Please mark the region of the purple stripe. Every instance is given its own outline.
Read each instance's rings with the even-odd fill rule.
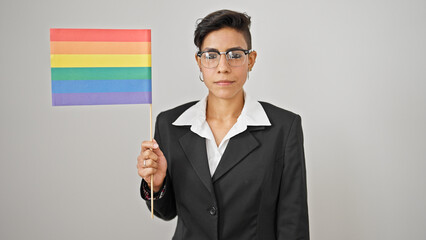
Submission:
[[[106,92],[102,93],[52,93],[52,105],[55,106],[78,105],[98,105],[121,104],[152,104],[152,96],[151,92]]]

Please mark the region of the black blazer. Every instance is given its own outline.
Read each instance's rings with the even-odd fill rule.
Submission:
[[[154,214],[167,221],[178,215],[177,225],[173,238],[175,240],[249,240],[253,239],[260,240],[309,240],[307,197],[303,136],[300,116],[267,103],[261,102],[272,126],[249,126],[247,130],[231,138],[213,177],[210,175],[207,158],[205,139],[192,132],[189,126],[173,126],[172,123],[187,109],[196,102],[191,102],[159,114],[156,122],[155,137],[167,160],[168,166],[164,196],[154,202]],[[149,209],[151,201],[146,201]]]

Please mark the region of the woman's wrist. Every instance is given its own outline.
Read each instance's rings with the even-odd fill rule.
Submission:
[[[158,186],[153,188],[154,193],[156,193],[160,191],[162,187],[162,185]]]
[[[162,182],[158,185],[155,185],[153,188],[154,193],[156,193],[160,191],[161,191],[161,188],[162,190],[164,183],[164,181],[165,177]],[[151,189],[151,185],[150,182],[147,182],[148,187]]]

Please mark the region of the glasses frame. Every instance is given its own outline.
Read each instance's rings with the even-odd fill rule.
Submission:
[[[218,53],[219,55],[225,55],[226,60],[229,65],[232,66],[229,64],[228,53],[234,51],[243,51],[245,55],[246,56],[252,52],[254,50],[250,49],[248,50],[242,49],[238,49],[239,48],[235,49],[230,49],[224,52],[221,52],[217,50],[216,50],[198,51],[197,54],[198,58],[199,56],[201,61],[201,57],[204,53],[213,52]],[[210,69],[215,68],[219,65],[220,61],[220,58],[219,59],[218,64],[214,67],[207,67],[202,64],[202,62],[200,63],[204,66],[202,67],[208,68]],[[233,66],[234,67],[239,67],[237,66]]]

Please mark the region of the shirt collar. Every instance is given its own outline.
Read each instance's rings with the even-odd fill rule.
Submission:
[[[244,123],[248,126],[271,126],[271,124],[267,115],[262,106],[259,102],[252,98],[245,91],[244,93],[245,101],[243,109],[237,121],[241,120]]]
[[[245,100],[243,109],[237,121],[246,126],[271,126],[269,119],[261,104],[257,101],[253,99],[244,91],[244,96]],[[191,126],[191,130],[194,132],[197,132],[193,130],[200,129],[204,129],[206,123],[206,113],[207,95],[205,97],[182,113],[172,124],[176,126]]]

